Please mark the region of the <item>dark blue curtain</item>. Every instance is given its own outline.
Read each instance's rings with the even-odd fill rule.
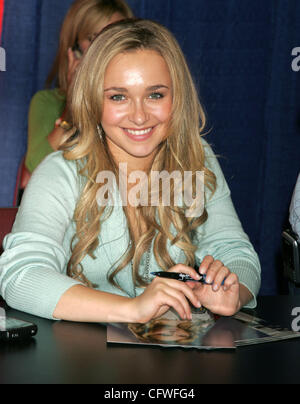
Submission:
[[[296,0],[127,0],[138,16],[153,19],[165,25],[175,34],[185,53],[208,116],[208,140],[220,157],[220,161],[232,192],[233,200],[244,227],[259,254],[262,265],[262,285],[261,294],[273,294],[285,292],[286,286],[282,276],[281,247],[281,232],[287,221],[289,203],[300,166],[299,158],[300,144],[299,124],[300,95],[299,80],[300,74],[292,69],[292,49],[300,45],[300,3]],[[0,206],[11,206],[18,164],[26,150],[27,113],[30,99],[34,92],[42,88],[55,53],[61,22],[72,0],[6,0],[2,44],[7,54],[7,72],[0,72],[0,168],[2,184],[0,188]]]

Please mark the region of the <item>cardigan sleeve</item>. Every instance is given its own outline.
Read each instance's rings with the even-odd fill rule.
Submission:
[[[69,257],[69,250],[64,243],[65,234],[72,220],[78,190],[75,169],[71,164],[63,159],[61,152],[57,152],[48,156],[33,174],[29,183],[26,188],[12,231],[5,239],[3,244],[4,252],[0,258],[0,293],[11,307],[42,317],[53,319],[52,315],[57,304],[62,295],[72,286],[79,283],[66,275],[66,268]]]
[[[233,272],[238,275],[240,283],[247,287],[253,296],[253,298],[246,307],[252,308],[256,306],[256,297],[259,291],[261,280],[261,270],[258,256],[243,229],[232,202],[230,191],[216,157],[208,144],[204,142],[206,154],[207,167],[216,174],[217,187],[213,196],[207,189],[206,196],[206,207],[208,215],[207,221],[201,226],[197,230],[195,235],[198,248],[196,252],[196,260],[200,262],[206,255],[210,255],[219,260]]]

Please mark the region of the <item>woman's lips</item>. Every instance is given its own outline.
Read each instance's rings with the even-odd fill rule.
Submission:
[[[123,128],[123,130],[127,136],[131,139],[135,141],[143,141],[151,137],[153,133],[154,129],[154,127],[150,127],[152,128],[141,129],[139,130],[135,129]]]

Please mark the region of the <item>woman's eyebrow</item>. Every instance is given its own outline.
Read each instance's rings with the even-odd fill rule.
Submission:
[[[146,91],[155,91],[159,89],[164,88],[169,89],[169,87],[165,85],[161,84],[158,84],[153,86],[147,87]],[[128,89],[120,87],[111,87],[104,89],[104,92],[112,91],[121,92],[128,92]]]
[[[129,91],[125,88],[117,87],[110,87],[106,89],[104,89],[104,92],[111,91],[123,92],[127,92]]]
[[[158,85],[151,86],[147,88],[147,91],[153,91],[163,88],[169,89],[169,87],[165,85],[162,84],[158,84]]]

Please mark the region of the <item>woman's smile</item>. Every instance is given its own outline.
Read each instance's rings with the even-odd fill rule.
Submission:
[[[155,127],[149,127],[151,128],[137,130],[137,129],[122,128],[127,136],[131,139],[135,141],[142,141],[146,140],[150,137],[151,137],[154,131]]]

